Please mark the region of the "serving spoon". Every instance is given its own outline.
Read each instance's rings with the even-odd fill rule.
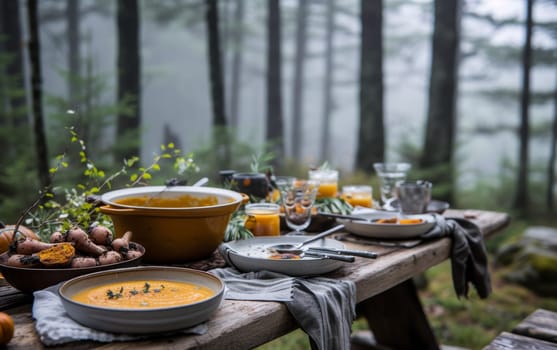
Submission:
[[[303,252],[302,247],[312,242],[316,241],[334,233],[346,227],[342,224],[340,224],[315,236],[308,239],[300,243],[296,244],[280,244],[274,245],[268,248],[281,253],[288,253],[299,254]]]

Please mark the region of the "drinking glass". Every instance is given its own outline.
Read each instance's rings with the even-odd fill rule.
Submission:
[[[296,180],[281,188],[282,200],[282,204],[284,211],[285,221],[288,227],[295,231],[291,234],[303,234],[303,231],[310,225],[312,212],[319,185],[318,181],[308,180]]]
[[[348,185],[342,187],[342,198],[354,207],[358,206],[371,208],[373,204],[372,193],[372,187],[367,185]]]
[[[279,204],[269,203],[252,203],[245,206],[245,212],[248,217],[245,226],[252,232],[254,236],[276,236],[280,235],[280,220],[279,216],[280,208]]]
[[[427,212],[427,207],[431,199],[432,182],[419,180],[417,181],[405,181],[397,183],[397,191],[400,210],[400,214],[421,214]]]
[[[338,184],[339,174],[338,170],[330,169],[318,169],[314,170],[309,170],[308,175],[310,180],[319,181],[319,186],[317,194],[317,198],[333,197],[337,197],[338,188]]]
[[[380,179],[380,190],[382,206],[384,210],[396,210],[398,206],[397,199],[397,190],[396,185],[397,183],[406,179],[407,173],[412,166],[408,163],[374,163],[373,166]]]

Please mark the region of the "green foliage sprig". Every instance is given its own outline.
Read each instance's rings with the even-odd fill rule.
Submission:
[[[245,227],[246,213],[242,210],[238,210],[233,213],[230,220],[225,232],[224,239],[225,242],[236,240],[245,239],[254,237],[251,231]]]
[[[70,188],[53,187],[42,191],[39,199],[21,215],[27,225],[35,229],[39,236],[44,239],[48,238],[53,231],[64,231],[75,225],[86,227],[95,222],[112,228],[112,221],[98,210],[96,201],[90,199],[99,195],[104,189],[111,189],[116,179],[125,175],[129,175],[126,187],[148,184],[153,178],[153,174],[161,172],[161,164],[163,160],[171,160],[173,165],[173,171],[182,177],[188,177],[200,170],[196,164],[191,153],[183,156],[181,150],[177,149],[174,144],[161,145],[161,152],[154,155],[153,161],[147,166],[139,166],[140,158],[135,156],[124,160],[121,168],[110,175],[96,166],[92,160],[88,157],[86,144],[79,136],[74,127],[68,127],[71,139],[71,144],[78,144],[80,163],[84,166],[83,175],[84,181]],[[62,169],[68,167],[66,153],[56,156],[57,166],[50,169],[51,179]],[[44,198],[48,198],[47,202],[41,203]]]
[[[269,163],[274,159],[275,155],[271,152],[266,152],[268,153],[259,152],[261,153],[253,154],[250,166],[252,172],[256,173],[271,169],[272,167],[273,166]]]
[[[326,197],[322,198],[317,198],[315,201],[315,206],[319,212],[347,215],[352,213],[353,207],[347,202],[343,199],[339,197]]]

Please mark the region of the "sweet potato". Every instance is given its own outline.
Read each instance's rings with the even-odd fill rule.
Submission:
[[[71,262],[70,267],[72,268],[76,268],[93,267],[98,265],[99,263],[97,259],[93,257],[80,256],[78,257],[74,257]]]
[[[142,254],[141,252],[137,250],[133,250],[129,249],[126,253],[122,253],[122,257],[123,256],[125,260],[130,260],[142,256]]]
[[[132,231],[128,231],[124,233],[122,237],[114,239],[111,245],[113,250],[118,252],[124,254],[129,250],[129,245],[132,235]]]
[[[6,262],[7,266],[20,267],[35,267],[39,265],[40,265],[39,259],[38,258],[34,258],[33,259],[31,255],[15,254],[11,254]]]
[[[112,243],[113,237],[112,231],[108,228],[97,223],[95,223],[89,227],[88,232],[90,238],[92,242],[98,245],[109,245]]]
[[[121,254],[115,251],[107,251],[105,252],[99,256],[98,260],[100,265],[106,265],[121,262],[123,259]]]
[[[71,243],[61,243],[50,246],[51,247],[30,255],[26,254],[14,254],[9,257],[7,261],[7,265],[18,267],[33,267],[41,265],[48,267],[67,266],[71,261],[75,254],[75,249]]]
[[[50,243],[46,243],[35,239],[30,239],[26,237],[21,238],[13,241],[12,245],[10,247],[10,252],[18,254],[29,255],[36,253],[49,248],[53,247],[54,245]]]
[[[59,231],[55,231],[57,232],[52,233],[49,239],[50,243],[60,243],[65,242],[65,238],[63,234]]]
[[[102,247],[98,246],[97,244],[93,243],[85,231],[78,227],[75,227],[68,230],[66,234],[66,241],[74,244],[76,249],[85,254],[94,257],[98,257],[107,250]]]

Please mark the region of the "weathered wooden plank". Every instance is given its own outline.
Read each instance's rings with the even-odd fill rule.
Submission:
[[[482,350],[514,350],[518,349],[529,350],[557,350],[557,344],[534,338],[524,336],[517,334],[506,332],[502,332],[487,346]]]
[[[0,280],[0,311],[5,310],[32,302],[32,296],[24,294],[14,288],[10,285],[2,278]]]
[[[538,309],[526,318],[512,330],[513,333],[557,343],[557,312],[542,309]]]

